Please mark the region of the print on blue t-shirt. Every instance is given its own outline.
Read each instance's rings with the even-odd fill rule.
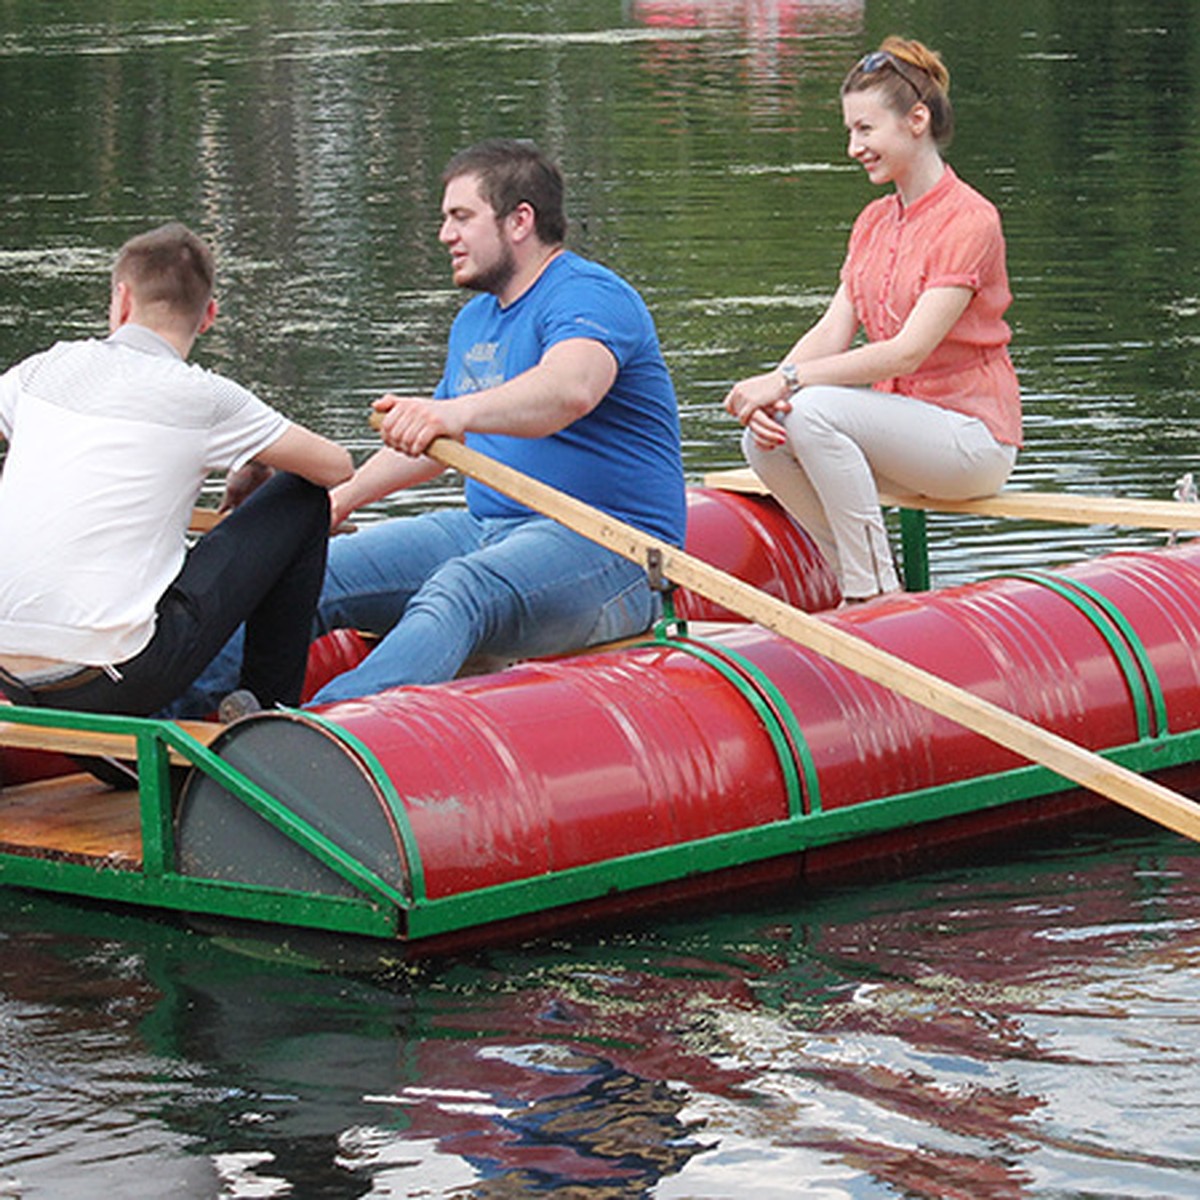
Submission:
[[[676,397],[649,311],[636,291],[607,268],[566,251],[553,260],[532,287],[505,309],[490,292],[478,295],[463,308],[452,326],[444,375],[435,395],[443,399],[495,386],[535,366],[551,346],[568,339],[581,337],[600,342],[613,354],[619,369],[612,389],[590,413],[554,435],[539,440],[469,433],[466,441],[473,448],[662,539],[682,545],[687,518]],[[529,509],[470,479],[466,486],[467,504],[480,518],[528,515]]]

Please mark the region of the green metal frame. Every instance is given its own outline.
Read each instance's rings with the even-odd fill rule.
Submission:
[[[931,577],[929,560],[927,519],[925,511],[916,509],[900,509],[900,528],[902,560],[902,572],[905,590],[911,592],[927,591],[930,587]]]
[[[391,794],[413,883],[407,897],[380,879],[177,726],[165,721],[12,708],[5,717],[26,724],[135,734],[143,786],[140,801],[145,851],[141,870],[59,861],[0,851],[0,884],[69,893],[96,899],[391,939],[417,940],[713,872],[1069,790],[1075,786],[1042,767],[1031,766],[837,808],[795,814],[780,821],[441,898],[426,896],[417,844],[400,799],[365,746],[327,722],[322,723],[354,749]],[[173,749],[225,786],[237,798],[360,890],[361,898],[336,897],[183,876],[174,869],[173,829],[166,775],[168,749]],[[1200,729],[1178,734],[1164,734],[1101,753],[1138,772],[1155,772],[1200,761]]]
[[[653,641],[642,644],[669,647],[696,658],[712,668],[730,683],[757,715],[767,731],[782,772],[790,817],[796,818],[821,809],[820,786],[812,754],[798,721],[783,695],[769,677],[748,659],[727,647],[688,636],[686,622],[671,616],[656,624]]]
[[[1131,622],[1115,603],[1095,589],[1081,582],[1053,572],[1028,570],[1006,573],[1003,577],[1020,579],[1047,588],[1073,606],[1090,621],[1104,640],[1123,674],[1135,713],[1140,738],[1168,732],[1168,717],[1165,695],[1148,653]]]
[[[771,681],[738,654],[686,637],[686,626],[671,617],[656,629],[656,642],[697,656],[735,685],[767,727],[784,772],[790,815],[779,821],[440,898],[428,897],[420,850],[405,804],[369,748],[338,725],[305,711],[303,719],[321,727],[355,755],[394,816],[406,861],[407,895],[391,886],[182,729],[167,721],[6,706],[5,719],[24,724],[134,735],[137,747],[143,853],[141,869],[58,861],[0,850],[0,883],[70,893],[92,898],[383,938],[414,941],[836,844],[1075,789],[1074,785],[1041,766],[1031,766],[837,808],[822,807],[816,771],[798,723]],[[356,888],[356,897],[329,896],[184,876],[177,872],[169,780],[169,752],[173,750],[217,781],[237,799]],[[1101,632],[1123,671],[1138,713],[1138,741],[1096,752],[1134,771],[1149,773],[1200,762],[1200,730],[1169,733],[1163,694],[1146,654],[1125,617],[1102,596],[1076,582],[1036,571],[1021,576],[1053,589],[1087,615]],[[930,586],[925,512],[901,510],[905,587],[922,591]]]
[[[139,869],[99,861],[95,864],[50,859],[11,851],[0,852],[0,884],[61,891],[97,899],[394,938],[401,931],[407,898],[176,724],[162,720],[13,706],[5,706],[4,720],[39,727],[130,735],[137,745],[142,861]],[[177,871],[169,779],[169,752],[173,751],[218,782],[236,798],[360,891],[362,896],[351,899],[184,876]]]

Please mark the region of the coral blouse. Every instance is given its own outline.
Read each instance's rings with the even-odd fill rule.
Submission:
[[[965,311],[941,342],[912,375],[876,382],[875,389],[903,394],[981,419],[999,442],[1021,446],[1021,411],[1018,381],[1007,348],[1012,334],[1002,315],[1011,303],[1000,218],[995,206],[946,167],[937,184],[906,210],[896,193],[875,200],[864,209],[853,227],[841,276],[861,325],[872,342],[896,335],[925,289],[950,286],[971,288],[973,295]]]

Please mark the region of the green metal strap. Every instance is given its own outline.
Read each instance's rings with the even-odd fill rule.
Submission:
[[[1169,732],[1167,708],[1161,683],[1141,639],[1126,616],[1110,599],[1088,585],[1057,573],[1031,570],[1005,573],[1001,576],[1032,582],[1053,591],[1077,608],[1094,626],[1109,646],[1124,675],[1134,707],[1139,739],[1163,737]]]
[[[784,779],[790,817],[796,818],[821,811],[819,780],[810,748],[788,703],[773,682],[749,660],[724,646],[689,636],[684,622],[664,619],[655,626],[653,641],[645,645],[668,646],[705,662],[732,684],[760,718],[772,742]]]

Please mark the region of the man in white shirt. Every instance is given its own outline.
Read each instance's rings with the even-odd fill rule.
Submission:
[[[299,703],[315,605],[323,578],[329,523],[328,488],[350,477],[353,467],[347,450],[282,416],[238,384],[186,361],[195,341],[216,319],[213,257],[207,245],[186,227],[174,222],[129,240],[119,253],[113,270],[108,339],[61,342],[0,375],[0,432],[10,445],[0,482],[0,688],[19,703],[144,715],[158,711],[183,691],[242,622],[248,627],[240,683],[266,705]],[[185,538],[193,505],[210,470],[237,470],[252,462],[279,472],[189,551]]]

